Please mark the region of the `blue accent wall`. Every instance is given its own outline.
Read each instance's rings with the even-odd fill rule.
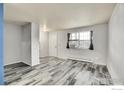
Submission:
[[[4,4],[0,3],[0,85],[3,85],[4,83],[3,73],[4,75],[3,71],[4,73],[3,68],[3,5]]]

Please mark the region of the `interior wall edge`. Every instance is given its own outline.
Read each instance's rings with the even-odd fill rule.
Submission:
[[[121,80],[115,72],[111,65],[112,64],[107,64],[107,68],[108,68],[110,74],[113,81],[114,85],[119,85],[123,84],[121,81]]]

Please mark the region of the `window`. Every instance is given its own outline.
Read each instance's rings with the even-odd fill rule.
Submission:
[[[80,32],[70,33],[69,40],[69,48],[74,48],[85,49],[89,49],[91,42],[91,38],[90,31],[86,31],[84,32]]]

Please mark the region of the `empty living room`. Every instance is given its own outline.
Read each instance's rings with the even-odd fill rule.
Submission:
[[[124,23],[124,3],[6,3],[2,5],[4,9],[3,12],[4,13],[3,18],[4,23],[3,26],[3,69],[3,81],[4,85],[88,85],[92,86],[96,85],[99,86],[103,86],[124,85]]]

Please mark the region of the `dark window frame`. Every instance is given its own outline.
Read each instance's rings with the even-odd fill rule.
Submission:
[[[72,32],[70,33],[69,42],[69,48],[76,49],[89,49],[91,41],[91,37],[90,32],[92,31],[81,31],[79,32]],[[85,39],[81,40],[80,36],[82,35],[80,34],[85,34],[84,37],[87,33],[88,35],[87,39],[88,38],[87,40]],[[78,47],[74,47],[70,46],[70,42],[74,42],[72,41],[77,42]],[[87,45],[84,45],[81,46],[81,44],[82,40],[84,44],[85,44],[85,40],[86,41],[89,43],[87,47],[83,47]],[[72,34],[75,34],[75,39],[72,38]],[[74,37],[74,36],[73,35],[73,37]],[[86,38],[86,37],[85,36],[85,38]],[[76,44],[75,43],[75,45],[76,45]]]

